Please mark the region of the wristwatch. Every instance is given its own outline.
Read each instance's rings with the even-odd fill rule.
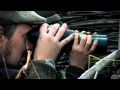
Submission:
[[[45,61],[44,59],[45,63],[49,65],[55,69],[55,64],[53,60],[49,59],[45,59]]]

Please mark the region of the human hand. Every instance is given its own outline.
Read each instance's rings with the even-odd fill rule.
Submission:
[[[94,41],[91,47],[90,47],[92,40],[92,38],[90,34],[89,36],[90,32],[87,32],[88,35],[84,34],[81,39],[79,44],[78,41],[79,34],[76,33],[74,39],[74,41],[71,52],[70,53],[70,65],[75,66],[80,68],[85,69],[85,67],[88,61],[88,55],[92,53],[95,49],[98,43],[98,41],[96,40]],[[80,32],[76,30],[75,32]]]
[[[40,27],[39,32],[40,32],[39,35],[36,46],[34,56],[34,60],[38,60],[51,59],[55,61],[63,46],[64,46],[73,39],[74,39],[74,35],[75,37],[74,33],[70,35],[66,38],[60,41],[60,40],[62,37],[64,33],[67,28],[67,24],[63,24],[60,28],[60,25],[58,24],[51,25],[50,30],[47,34],[47,29],[49,25],[45,23],[46,24],[44,24]]]

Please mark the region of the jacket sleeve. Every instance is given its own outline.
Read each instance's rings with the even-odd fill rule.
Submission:
[[[81,76],[82,72],[83,74],[85,70],[82,69],[77,67],[73,66],[70,65],[66,71],[66,79],[76,79]]]
[[[27,73],[29,74],[27,75],[26,79],[55,79],[56,77],[57,72],[56,71],[54,68],[48,65],[43,61],[45,60],[32,60],[31,63],[30,67]]]

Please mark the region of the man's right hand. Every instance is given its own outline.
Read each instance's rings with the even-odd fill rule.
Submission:
[[[95,49],[98,43],[98,40],[95,40],[92,45],[90,48],[90,46],[92,42],[92,38],[90,34],[89,36],[90,32],[86,33],[89,35],[84,34],[81,39],[80,43],[78,43],[78,40],[79,34],[76,33],[75,36],[74,42],[72,48],[71,52],[70,53],[70,65],[75,66],[80,68],[85,69],[86,65],[87,65],[89,53],[90,55]],[[76,31],[74,32],[79,32],[80,31]]]
[[[67,24],[63,24],[60,28],[60,25],[58,24],[51,25],[50,30],[48,33],[47,30],[49,25],[45,23],[45,24],[42,25],[39,30],[39,35],[36,46],[34,56],[34,60],[38,60],[51,59],[55,61],[58,55],[63,47],[64,46],[73,39],[74,39],[74,35],[75,37],[74,33],[70,35],[66,38],[60,41],[60,40],[62,37],[64,33],[67,28]]]

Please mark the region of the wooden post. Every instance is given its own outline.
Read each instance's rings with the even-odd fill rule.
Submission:
[[[89,69],[82,74],[78,79],[92,79],[94,76],[97,70],[98,71],[99,71],[103,69],[112,62],[112,61],[120,58],[120,50],[117,50],[115,51],[104,58],[99,61]]]
[[[120,49],[120,19],[119,21],[119,36],[118,45],[118,49]]]

